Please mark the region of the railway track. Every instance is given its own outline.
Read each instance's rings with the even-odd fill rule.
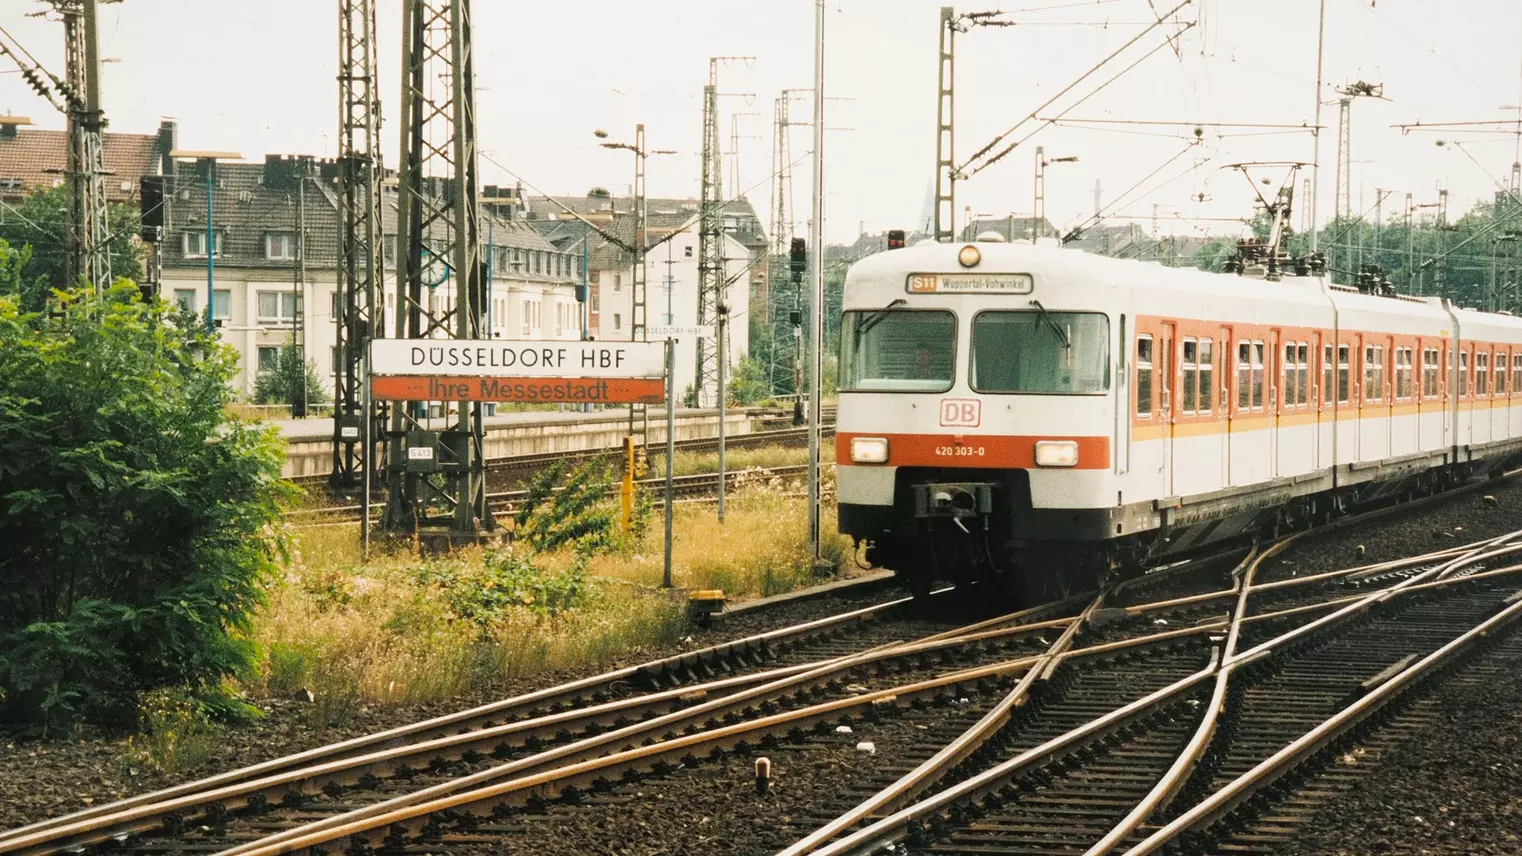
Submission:
[[[548,465],[563,460],[578,462],[618,453],[617,449],[598,449],[572,450],[488,459],[486,465],[490,484],[511,484],[520,483]],[[762,429],[726,437],[725,446],[731,450],[756,448],[769,446],[802,447],[807,446],[807,429],[790,427],[790,419],[768,418],[760,420]],[[676,441],[677,452],[696,453],[718,452],[719,444],[718,437],[704,437]],[[326,486],[331,474],[323,473],[294,477],[289,480],[303,487],[314,490]],[[827,420],[822,432],[826,438],[833,437],[833,408],[827,408],[824,414]]]
[[[358,504],[293,510],[286,513],[288,519],[301,525],[326,524],[347,524],[359,521],[363,509]],[[676,502],[704,501],[717,495],[719,480],[717,472],[673,477],[673,497]],[[725,480],[728,487],[733,489],[748,482],[803,478],[807,473],[807,464],[775,467],[759,467],[727,471]],[[487,492],[488,507],[498,516],[510,516],[529,491],[523,490]],[[659,506],[663,504],[664,477],[635,480],[637,488],[649,492]],[[619,488],[616,483],[605,486],[607,495],[617,497]],[[371,507],[372,519],[378,519],[383,509],[378,504]],[[826,463],[826,469],[834,465]]]
[[[1115,694],[1078,694],[1080,709],[1107,711],[1059,735],[1027,727],[1015,738],[1005,760],[962,777],[960,781],[863,826],[865,813],[781,851],[785,854],[867,854],[895,844],[915,853],[1139,855],[1160,852],[1269,852],[1312,813],[1316,801],[1335,797],[1336,788],[1322,788],[1276,812],[1266,794],[1305,765],[1326,762],[1403,693],[1425,685],[1522,617],[1522,546],[1499,540],[1468,549],[1297,581],[1304,603],[1288,606],[1260,596],[1292,588],[1280,579],[1259,589],[1251,582],[1256,562],[1241,575],[1231,619],[1207,623],[1214,634],[1208,658],[1187,675],[1161,670],[1179,681],[1121,705]],[[1069,688],[1057,679],[1052,710],[1063,711],[1086,678],[1076,673]],[[888,807],[906,801],[906,781],[898,781],[876,798]],[[1420,716],[1401,727],[1420,725]]]
[[[608,674],[0,834],[0,853],[38,854],[105,846],[142,852],[200,850],[246,856],[345,849],[466,849],[539,830],[544,819],[638,809],[644,791],[675,770],[697,770],[736,755],[783,753],[841,739],[837,729],[865,722],[908,735],[894,755],[845,787],[823,789],[815,807],[766,832],[764,852],[866,854],[890,845],[934,853],[1153,853],[1175,840],[1252,842],[1278,834],[1336,788],[1315,792],[1259,825],[1239,809],[1264,805],[1256,794],[1307,762],[1323,764],[1370,715],[1347,712],[1398,690],[1431,684],[1431,674],[1519,615],[1522,547],[1497,539],[1403,560],[1296,578],[1257,574],[1289,540],[1260,551],[1181,564],[1090,598],[961,625],[943,614],[910,619],[901,600]],[[1325,741],[1270,769],[1277,748],[1325,729]],[[1419,702],[1404,722],[1421,724]]]

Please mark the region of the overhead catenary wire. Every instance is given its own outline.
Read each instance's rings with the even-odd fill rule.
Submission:
[[[1128,188],[1081,223],[1062,236],[1061,242],[1065,244],[1077,239],[1090,227],[1102,221],[1109,211],[1118,207],[1129,195],[1186,154],[1198,147],[1198,141],[1192,141],[1137,182]],[[1165,186],[1185,175],[1191,174],[1198,165],[1192,165],[1189,169],[1159,186]]]
[[[1010,130],[1015,130],[1033,118],[1042,124],[986,160],[970,171],[966,171],[966,165],[957,171],[964,179],[978,173],[995,164],[1038,133],[1060,121],[1066,113],[1078,107],[1119,79],[1166,46],[1166,43],[1160,43],[1149,50],[1130,64],[1050,119],[1037,119],[1034,112]],[[1007,132],[981,151],[985,152],[993,145],[1007,136]],[[1194,27],[1193,22],[1185,25],[1182,32]],[[1043,109],[1051,104],[1060,94],[1037,110]],[[975,154],[968,164],[979,156]]]
[[[1022,119],[973,154],[968,160],[954,171],[959,174],[975,174],[992,163],[982,164],[967,172],[976,162],[1028,122],[1034,120],[1038,115],[1118,57],[1158,27],[1163,25],[1164,20],[1159,18],[1108,55]],[[1191,4],[1194,0],[1183,0],[1163,17],[1169,17]],[[1000,152],[992,161],[996,161],[1014,148],[1017,143]],[[1159,44],[1149,55],[1164,46]],[[1190,23],[1185,30],[1195,25]]]

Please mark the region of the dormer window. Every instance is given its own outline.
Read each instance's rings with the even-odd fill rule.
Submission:
[[[182,245],[183,255],[188,258],[203,258],[207,256],[206,244],[207,234],[204,229],[186,230],[182,235]],[[221,257],[225,234],[219,230],[215,232],[215,238],[214,257]]]
[[[294,232],[284,231],[270,231],[265,234],[266,259],[276,261],[287,261],[296,259],[296,236]]]

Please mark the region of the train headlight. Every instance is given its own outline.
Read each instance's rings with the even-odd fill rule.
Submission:
[[[851,439],[851,458],[854,463],[869,463],[878,464],[887,462],[889,454],[889,446],[887,438],[869,437],[857,437]]]
[[[957,258],[959,262],[963,267],[970,268],[975,266],[981,262],[981,251],[974,245],[969,244],[962,247],[958,253]]]
[[[1078,462],[1078,444],[1074,441],[1038,441],[1035,445],[1035,461],[1038,466],[1045,467],[1075,467]]]

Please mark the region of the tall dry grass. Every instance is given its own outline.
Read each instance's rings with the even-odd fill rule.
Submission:
[[[406,552],[379,553],[361,562],[355,527],[312,527],[295,530],[286,574],[257,621],[255,638],[264,653],[259,671],[247,683],[253,692],[282,697],[309,690],[316,699],[309,712],[317,727],[343,723],[361,704],[425,702],[488,689],[506,680],[564,668],[604,665],[637,656],[642,649],[674,644],[689,630],[681,592],[661,591],[663,526],[657,509],[642,538],[621,551],[592,557],[582,567],[568,551],[533,559],[542,574],[585,573],[573,606],[550,612],[518,593],[504,599],[500,573],[479,547],[425,562]],[[712,503],[680,504],[676,509],[673,580],[679,589],[723,589],[732,600],[785,592],[822,580],[830,571],[816,571],[808,555],[806,502],[792,495],[798,484],[773,479],[743,487],[728,501],[728,522],[719,525]],[[835,567],[850,567],[848,541],[826,528],[825,556]],[[486,595],[492,598],[486,605],[469,600]]]

